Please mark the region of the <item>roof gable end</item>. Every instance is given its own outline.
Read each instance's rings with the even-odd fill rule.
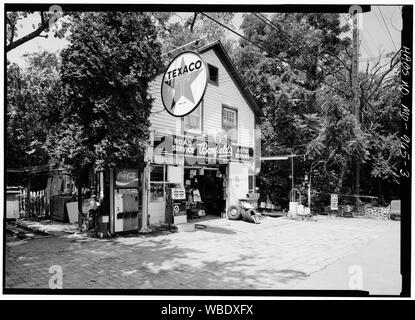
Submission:
[[[219,40],[199,49],[198,52],[202,53],[207,51],[213,49],[227,70],[231,77],[233,81],[236,85],[252,110],[256,116],[260,117],[264,116],[262,111],[243,80],[240,76],[235,66],[226,52],[223,46]]]

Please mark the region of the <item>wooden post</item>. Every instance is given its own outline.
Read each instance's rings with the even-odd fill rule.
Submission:
[[[28,182],[27,186],[26,201],[26,218],[30,218],[30,211],[31,207],[30,205],[31,201],[30,197],[31,191],[31,176],[32,175],[28,174]]]
[[[142,206],[142,215],[140,232],[142,233],[146,233],[150,231],[151,230],[147,227],[148,221],[148,204],[149,200],[150,184],[150,160],[148,160],[144,169],[143,174],[142,200],[143,201]]]
[[[353,14],[353,48],[352,71],[352,80],[353,100],[352,105],[356,120],[359,125],[360,110],[359,89],[359,82],[358,78],[359,70],[359,41],[358,18],[358,13],[356,10]],[[354,164],[354,192],[357,196],[360,192],[360,162],[356,154]]]
[[[79,231],[82,231],[82,216],[83,218],[82,211],[82,187],[81,178],[81,174],[79,171],[78,175],[77,184],[78,209],[78,225]]]

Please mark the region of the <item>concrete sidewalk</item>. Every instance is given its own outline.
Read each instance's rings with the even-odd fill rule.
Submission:
[[[400,222],[398,221],[391,224],[391,229],[385,231],[377,238],[354,253],[344,257],[323,269],[310,275],[308,278],[293,284],[293,289],[342,290],[355,288],[367,291],[372,295],[399,295],[402,288],[402,281],[400,271]],[[361,287],[359,284],[359,274],[361,274]]]

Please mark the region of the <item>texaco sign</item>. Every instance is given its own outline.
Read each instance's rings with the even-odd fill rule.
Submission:
[[[196,52],[187,51],[177,55],[169,65],[162,79],[161,94],[163,104],[166,110],[172,115],[177,117],[181,117],[190,113],[196,108],[203,98],[207,84],[207,69],[205,64],[201,58]]]

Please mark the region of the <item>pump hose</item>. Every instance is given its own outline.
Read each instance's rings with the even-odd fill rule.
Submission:
[[[155,227],[156,230],[161,231],[171,231],[169,232],[173,233],[178,231],[176,226],[175,226],[171,224],[167,224],[169,225]]]

